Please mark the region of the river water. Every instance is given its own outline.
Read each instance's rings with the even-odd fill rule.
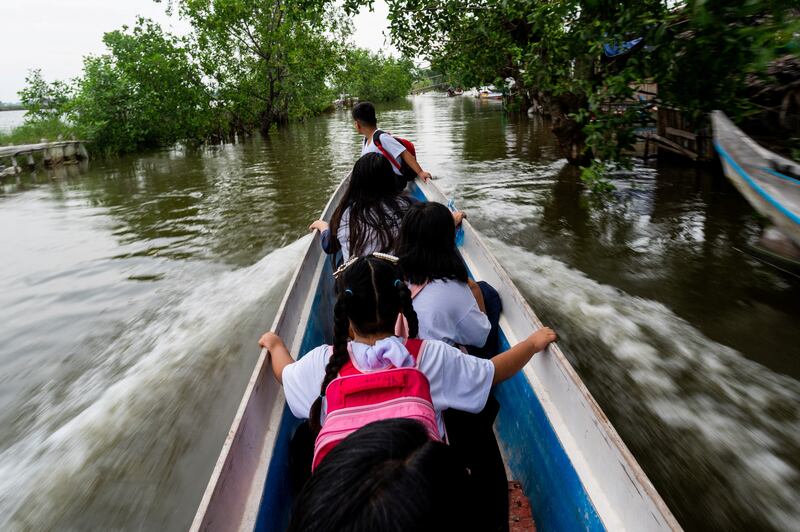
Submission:
[[[184,529],[190,522],[257,356],[257,335],[269,324],[308,236],[306,230],[359,152],[357,137],[345,112],[336,112],[278,132],[272,138],[198,150],[173,149],[63,170],[55,180],[44,173],[4,182],[0,198],[0,338],[0,529]],[[478,228],[543,320],[556,328],[571,361],[683,526],[691,530],[782,530],[796,528],[800,518],[800,279],[753,259],[747,250],[759,233],[759,223],[749,206],[717,171],[671,166],[638,166],[632,174],[615,178],[616,192],[605,201],[586,196],[574,171],[559,158],[545,122],[504,114],[496,103],[426,94],[379,109],[382,128],[415,140],[420,159]]]

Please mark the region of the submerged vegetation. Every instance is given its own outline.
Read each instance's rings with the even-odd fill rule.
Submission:
[[[110,154],[129,152],[181,142],[220,141],[257,131],[267,134],[275,127],[325,111],[341,92],[378,102],[405,96],[411,87],[413,66],[409,60],[390,58],[349,45],[350,28],[347,14],[332,2],[285,0],[174,0],[165,7],[189,22],[193,31],[185,37],[173,36],[151,20],[139,18],[134,25],[104,34],[103,40],[108,53],[85,58],[82,74],[71,81],[45,81],[38,69],[31,72],[19,98],[28,111],[25,124],[0,140],[3,144],[29,138],[34,134],[49,138],[73,136],[92,141],[93,150]]]
[[[388,0],[392,35],[402,53],[429,58],[432,68],[445,73],[453,84],[467,87],[493,83],[500,87],[511,83],[522,110],[531,108],[550,116],[563,154],[571,162],[589,167],[585,175],[593,182],[601,182],[602,166],[593,160],[624,162],[642,114],[634,93],[641,84],[657,84],[660,103],[679,108],[696,128],[706,125],[708,111],[719,107],[737,119],[759,119],[770,105],[760,101],[752,89],[754,78],[771,85],[778,76],[769,69],[781,57],[800,54],[800,15],[796,0],[680,0],[639,0],[635,1],[561,0],[542,2],[530,0],[448,0],[431,4],[405,0]],[[345,6],[352,11],[373,0],[349,0]],[[777,114],[765,119],[777,123]]]

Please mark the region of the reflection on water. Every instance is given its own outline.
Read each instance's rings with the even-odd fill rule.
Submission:
[[[344,111],[281,130],[270,139],[198,150],[175,149],[78,167],[50,176],[42,172],[5,181],[0,192],[0,245],[4,258],[0,276],[0,513],[0,529],[127,528],[184,529],[190,521],[257,354],[253,345],[259,331],[269,323],[304,241],[296,244],[359,152],[358,140]],[[611,201],[587,197],[574,171],[559,159],[545,122],[503,114],[494,101],[421,96],[380,110],[381,128],[415,141],[420,159],[482,232],[542,318],[558,327],[566,353],[686,529],[787,529],[799,522],[800,368],[796,362],[800,340],[800,281],[766,266],[744,253],[760,231],[751,209],[717,171],[675,167],[638,167],[631,179],[619,178]]]

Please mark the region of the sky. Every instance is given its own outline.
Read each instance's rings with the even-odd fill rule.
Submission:
[[[171,18],[166,15],[164,3],[158,4],[151,0],[0,0],[0,101],[18,101],[17,92],[24,87],[26,75],[30,69],[40,68],[46,81],[71,79],[81,73],[84,56],[104,53],[102,38],[104,33],[134,23],[137,15],[151,18],[173,33],[186,34],[189,30],[189,25],[175,16]],[[352,38],[356,45],[376,51],[380,49],[395,55],[397,50],[390,45],[388,38],[387,6],[383,0],[376,0],[374,12],[363,11],[354,17],[355,30]]]

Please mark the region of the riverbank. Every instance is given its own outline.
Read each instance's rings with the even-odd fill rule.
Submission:
[[[87,170],[56,182],[27,175],[0,188],[0,224],[12,228],[0,237],[9,259],[0,280],[0,376],[0,529],[12,521],[27,529],[187,529],[258,353],[253,342],[270,322],[297,258],[295,245],[357,157],[360,143],[345,109],[279,130],[272,137],[194,151],[173,149],[92,162]],[[783,530],[800,520],[793,481],[800,472],[800,370],[795,362],[800,338],[800,282],[755,260],[745,252],[761,231],[752,209],[720,173],[653,163],[612,179],[617,188],[606,201],[588,196],[575,170],[561,160],[546,121],[502,113],[500,106],[473,99],[426,95],[378,108],[382,128],[412,140],[439,185],[465,211],[541,318],[556,329],[578,372],[686,530]]]

